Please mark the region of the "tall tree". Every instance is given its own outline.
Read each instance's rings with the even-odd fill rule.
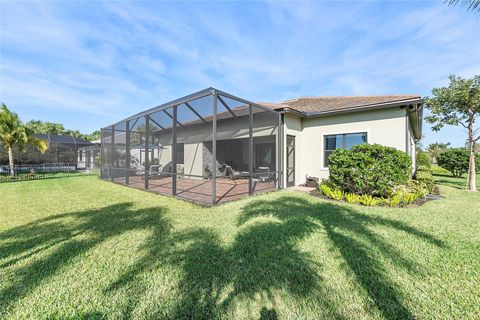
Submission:
[[[61,123],[46,122],[39,120],[30,120],[24,125],[28,128],[32,130],[36,134],[56,134],[60,135],[65,133],[65,128]]]
[[[440,143],[436,142],[438,143],[433,143],[428,145],[427,150],[433,162],[437,163],[437,161],[439,154],[446,151],[450,145],[450,143]]]
[[[65,135],[74,136],[72,137],[81,138],[90,141],[96,140],[100,138],[100,131],[95,131],[90,134],[84,134],[79,131],[80,130],[65,129],[64,125],[59,123],[50,122],[46,122],[39,120],[30,120],[24,125],[28,128],[32,130],[36,134],[46,134]]]
[[[101,132],[100,130],[96,130],[94,131],[89,135],[88,136],[87,140],[91,141],[98,140],[101,138]]]
[[[431,128],[435,131],[439,131],[444,125],[461,125],[467,130],[468,136],[467,141],[469,148],[470,155],[469,162],[469,186],[471,191],[476,191],[475,162],[475,144],[480,138],[480,136],[475,136],[476,131],[474,127],[476,118],[480,115],[480,75],[477,75],[470,79],[465,79],[452,75],[449,77],[450,81],[449,87],[435,88],[431,91],[433,96],[425,99],[426,106],[430,109],[430,114],[424,118],[430,123],[435,125]]]
[[[26,145],[30,144],[35,145],[40,152],[44,152],[48,149],[48,145],[47,141],[35,137],[33,130],[24,125],[17,114],[9,110],[7,106],[2,102],[0,109],[0,141],[8,151],[10,171],[10,175],[13,177],[15,173],[14,170],[13,148],[16,146],[21,151],[25,149]]]

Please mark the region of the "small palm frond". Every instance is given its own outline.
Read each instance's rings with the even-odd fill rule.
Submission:
[[[45,153],[48,150],[49,146],[48,141],[34,137],[32,137],[29,142],[31,144],[35,146],[41,153]]]
[[[467,7],[467,10],[477,11],[480,12],[480,0],[444,0],[444,3],[450,6],[451,5],[456,6],[454,5],[460,4]]]
[[[10,111],[6,105],[2,102],[0,109],[0,141],[6,146],[11,146],[16,143],[20,135],[19,130],[22,126],[19,116],[15,113]]]
[[[39,151],[44,152],[48,149],[48,142],[42,139],[36,138],[33,131],[23,125],[17,113],[10,111],[6,105],[3,102],[0,107],[0,141],[6,148],[15,146],[21,151],[25,150],[26,146],[29,144],[36,146]]]

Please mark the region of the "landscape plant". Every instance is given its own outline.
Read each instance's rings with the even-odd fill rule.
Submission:
[[[333,188],[332,186],[327,183],[323,183],[321,184],[320,185],[320,191],[321,191],[323,195],[327,196],[329,198],[336,200],[342,200],[344,197],[344,192],[341,190]]]
[[[74,178],[38,180],[22,183],[0,184],[2,222],[0,226],[0,319],[297,319],[300,315],[305,319],[477,319],[480,309],[478,301],[480,251],[478,243],[480,193],[464,193],[455,186],[440,186],[443,198],[423,206],[400,209],[379,206],[369,207],[329,201],[303,193],[285,190],[251,197],[210,208],[201,207],[184,201],[105,182],[94,177],[81,174]],[[466,180],[440,176],[462,187]]]
[[[416,167],[421,166],[425,166],[429,168],[431,168],[432,163],[427,153],[420,149],[420,150],[417,151],[416,156]]]
[[[415,180],[411,180],[413,181],[417,181],[422,187],[428,191],[428,193],[432,192],[434,187],[434,178],[432,174],[432,170],[429,168],[425,166],[418,166],[415,173]]]
[[[469,168],[469,150],[466,148],[452,148],[442,153],[438,157],[438,165],[443,168],[447,170],[455,177],[459,178],[464,174],[468,172]],[[476,167],[479,167],[477,159]]]
[[[351,150],[341,149],[337,149],[329,156],[329,165],[330,181],[334,187],[345,192],[363,195],[365,194],[373,196],[389,196],[395,186],[407,183],[411,178],[411,160],[408,154],[397,149],[376,144],[365,144],[354,146]]]
[[[480,75],[477,75],[470,79],[465,79],[452,75],[449,77],[450,83],[448,87],[434,88],[432,91],[432,97],[426,97],[425,102],[427,107],[430,111],[429,115],[425,117],[426,121],[433,124],[432,130],[439,131],[444,125],[462,125],[467,131],[467,139],[469,155],[469,159],[468,178],[470,191],[476,191],[475,158],[475,145],[480,138],[480,134],[476,136],[475,121],[480,114]]]
[[[440,153],[444,152],[445,151],[449,148],[450,144],[451,143],[440,143],[436,142],[438,143],[433,143],[428,145],[427,150],[428,154],[431,158],[431,161],[435,163],[437,163],[437,159]]]
[[[398,207],[410,204],[414,202],[418,199],[424,197],[430,192],[424,183],[414,180],[409,181],[407,184],[397,186],[393,189],[392,194],[386,197],[377,197],[367,194],[358,194],[345,192],[333,186],[330,181],[325,180],[318,187],[322,195],[335,200],[344,200],[348,203],[353,204],[361,204],[367,206],[377,206]],[[432,187],[433,189],[433,182]]]
[[[360,195],[351,193],[347,193],[346,195],[345,193],[345,201],[351,204],[357,204],[361,202],[361,197]]]
[[[16,146],[22,152],[28,144],[34,145],[42,153],[48,149],[48,145],[47,141],[35,137],[32,130],[24,125],[17,114],[9,110],[7,106],[2,103],[0,109],[0,141],[8,153],[9,161],[10,175],[13,179],[15,175],[14,168],[14,161],[13,150]]]
[[[362,194],[360,198],[360,203],[366,206],[374,206],[378,205],[381,201],[380,199],[376,198],[369,194]]]

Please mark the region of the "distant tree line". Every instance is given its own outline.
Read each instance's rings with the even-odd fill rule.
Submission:
[[[82,138],[89,141],[99,140],[101,136],[101,131],[97,130],[89,134],[85,134],[77,130],[66,129],[63,124],[50,122],[46,122],[39,120],[31,120],[24,124],[28,128],[33,131],[34,134],[48,134],[63,135],[67,135],[79,138]]]

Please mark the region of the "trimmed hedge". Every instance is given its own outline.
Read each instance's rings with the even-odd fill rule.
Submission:
[[[411,177],[411,160],[408,154],[397,149],[376,144],[363,144],[352,147],[350,150],[342,149],[337,149],[329,156],[329,170],[331,183],[337,188],[346,192],[363,195],[382,196],[390,196],[395,186],[407,183]]]
[[[469,166],[469,161],[470,153],[467,148],[451,148],[441,153],[437,158],[437,162],[439,166],[449,171],[455,177],[460,177],[464,174],[468,172]],[[480,171],[480,158],[478,154],[476,154],[476,172]]]
[[[416,171],[415,176],[415,180],[422,184],[428,191],[430,194],[433,190],[435,181],[434,180],[431,169],[430,169],[425,166],[419,166]]]
[[[418,150],[416,154],[416,167],[422,166],[426,166],[427,168],[431,168],[432,164],[432,163],[429,156],[428,157],[427,153],[422,150]]]

